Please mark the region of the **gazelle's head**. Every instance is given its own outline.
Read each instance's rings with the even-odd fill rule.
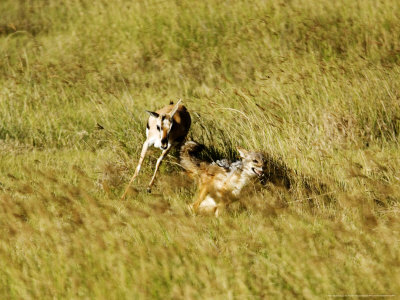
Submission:
[[[242,159],[243,167],[243,171],[247,173],[250,177],[254,177],[256,176],[260,178],[264,176],[264,166],[265,160],[264,155],[260,152],[248,151],[242,148],[237,148],[238,151]]]
[[[156,131],[158,135],[157,138],[158,141],[155,144],[156,147],[160,147],[163,150],[167,149],[170,143],[169,142],[169,135],[173,125],[173,118],[179,107],[181,100],[179,100],[177,104],[173,107],[171,111],[166,113],[159,113],[150,111],[146,111],[153,117],[157,119],[155,123],[156,127]]]

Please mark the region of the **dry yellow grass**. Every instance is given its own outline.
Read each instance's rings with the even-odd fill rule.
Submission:
[[[400,3],[394,0],[380,1],[235,1],[100,1],[47,1],[0,1],[0,297],[9,299],[34,298],[150,298],[207,299],[324,298],[335,295],[400,295],[399,189],[400,77]],[[152,195],[144,192],[158,153],[155,149],[147,160],[130,196],[124,201],[118,200],[126,183],[133,172],[144,137],[146,115],[143,109],[155,109],[181,97],[193,116],[192,138],[207,145],[209,157],[236,158],[236,146],[266,151],[270,158],[271,179],[266,186],[252,185],[242,199],[220,218],[190,216],[184,208],[194,197],[195,187],[181,172],[175,154],[166,158]],[[290,183],[290,189],[277,184],[282,177]]]

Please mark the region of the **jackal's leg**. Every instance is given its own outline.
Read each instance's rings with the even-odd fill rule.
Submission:
[[[195,212],[197,212],[199,206],[203,201],[207,195],[208,193],[208,189],[206,185],[200,189],[199,195],[196,201],[192,204],[193,210]]]
[[[225,208],[225,205],[224,204],[220,204],[216,206],[214,212],[215,216],[218,217],[220,216],[222,212]]]
[[[164,150],[163,149],[161,156],[158,158],[155,169],[153,176],[148,186],[147,191],[150,192],[151,192],[151,188],[154,183],[154,182],[156,175],[156,174],[163,159],[168,153],[170,151],[171,147],[168,148]]]
[[[148,141],[144,141],[146,142],[143,145],[143,146],[140,158],[134,174],[128,184],[124,193],[121,198],[122,199],[124,199],[128,192],[131,185],[139,173],[140,170],[147,151],[148,149]]]

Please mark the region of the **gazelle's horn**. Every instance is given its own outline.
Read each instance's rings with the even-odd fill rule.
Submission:
[[[179,100],[174,107],[170,114],[171,117],[173,117],[176,112],[177,111],[179,106],[182,101],[180,98]]]

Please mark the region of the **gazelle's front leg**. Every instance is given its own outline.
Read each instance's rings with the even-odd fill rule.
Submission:
[[[163,149],[161,156],[158,158],[155,169],[153,176],[148,186],[147,190],[149,193],[151,192],[151,188],[154,183],[155,177],[161,163],[164,157],[167,155],[171,148],[171,146],[164,150]]]
[[[123,195],[122,194],[121,200],[124,199],[128,192],[131,185],[139,173],[140,170],[147,151],[148,149],[148,141],[146,140],[144,144],[142,149],[140,158],[134,174],[129,182]]]

